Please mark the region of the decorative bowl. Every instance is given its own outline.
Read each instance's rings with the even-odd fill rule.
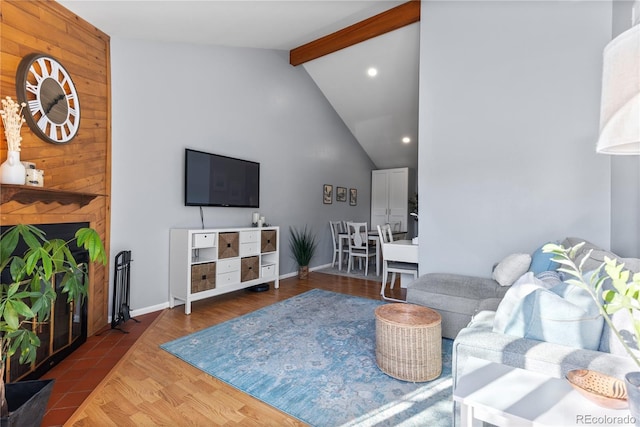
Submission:
[[[571,385],[579,392],[588,399],[602,407],[613,409],[623,409],[628,407],[627,394],[626,386],[624,382],[616,378],[594,371],[582,369],[569,371],[565,377]]]

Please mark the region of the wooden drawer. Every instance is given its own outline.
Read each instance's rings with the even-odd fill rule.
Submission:
[[[230,259],[228,260],[224,260],[218,261],[217,272],[220,273],[226,273],[234,271],[240,271],[240,259]]]
[[[219,233],[218,246],[218,259],[230,258],[239,256],[239,232],[228,232],[226,233]]]
[[[261,253],[273,252],[277,250],[277,236],[275,230],[263,230],[261,233]]]
[[[243,282],[258,279],[260,274],[259,265],[259,257],[255,256],[251,257],[242,258],[241,263],[241,281]]]
[[[216,288],[215,287],[216,281],[216,262],[208,263],[193,265],[191,268],[191,294],[195,293]]]

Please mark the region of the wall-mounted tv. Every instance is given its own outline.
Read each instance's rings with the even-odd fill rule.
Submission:
[[[192,206],[254,207],[259,208],[260,178],[260,163],[189,149],[185,149],[185,206]]]

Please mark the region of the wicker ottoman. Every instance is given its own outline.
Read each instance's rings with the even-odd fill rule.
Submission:
[[[439,313],[426,307],[412,304],[396,303],[382,305],[375,309],[376,325],[376,360],[380,369],[388,375],[401,380],[416,382],[430,381],[440,376],[442,369],[442,354],[441,317]]]

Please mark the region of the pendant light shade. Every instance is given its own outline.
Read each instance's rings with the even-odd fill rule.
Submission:
[[[640,155],[640,25],[636,25],[618,36],[605,47],[604,54],[600,123],[600,134],[596,149],[597,153],[623,155]]]

